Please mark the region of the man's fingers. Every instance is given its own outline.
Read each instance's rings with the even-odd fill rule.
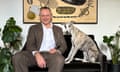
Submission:
[[[40,68],[46,68],[46,64],[44,63],[40,64],[38,64]]]
[[[46,64],[43,64],[43,67],[46,68]]]

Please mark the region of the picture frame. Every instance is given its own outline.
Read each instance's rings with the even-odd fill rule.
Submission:
[[[53,14],[53,23],[58,24],[64,23],[68,22],[73,21],[77,24],[97,24],[98,18],[98,11],[97,9],[98,5],[97,1],[98,2],[97,0],[23,0],[23,23],[26,24],[35,24],[40,23],[39,14],[39,9],[44,6],[50,7],[51,10]],[[74,2],[69,2],[69,1],[73,1]]]

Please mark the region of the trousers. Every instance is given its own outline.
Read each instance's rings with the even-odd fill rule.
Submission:
[[[14,68],[14,72],[29,72],[28,69],[28,67],[32,65],[36,65],[37,64],[35,58],[32,54],[31,52],[27,51],[22,51],[17,53],[12,57],[12,61]],[[47,52],[41,52],[40,54],[43,56],[47,64],[48,70],[48,72],[62,72],[63,71],[64,63],[64,57],[62,56],[63,55],[56,52],[55,54],[51,54]]]

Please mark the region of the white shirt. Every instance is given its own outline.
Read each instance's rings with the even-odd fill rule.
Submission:
[[[52,23],[50,28],[47,28],[43,25],[45,24],[42,24],[43,28],[43,38],[39,52],[40,51],[50,51],[48,50],[52,49],[56,47],[54,36],[54,35],[52,27]]]
[[[45,52],[50,50],[51,49],[55,48],[56,46],[55,40],[54,37],[53,29],[51,28],[53,27],[52,23],[50,28],[47,28],[43,25],[45,24],[42,24],[43,30],[43,39],[39,50],[40,52],[45,51]],[[33,56],[34,55],[36,51],[32,51]]]

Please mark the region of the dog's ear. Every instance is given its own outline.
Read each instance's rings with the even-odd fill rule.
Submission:
[[[63,26],[64,26],[65,30],[67,28],[66,25],[68,23],[64,22],[60,24]]]

